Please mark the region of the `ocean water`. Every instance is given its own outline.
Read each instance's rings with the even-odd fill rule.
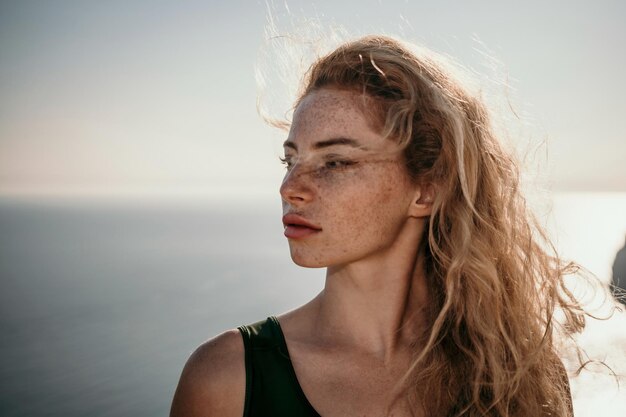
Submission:
[[[131,201],[1,198],[0,207],[0,411],[2,417],[23,416],[166,416],[182,366],[193,349],[204,340],[225,330],[291,309],[313,297],[323,286],[323,270],[297,268],[291,263],[281,226],[279,204],[223,204],[161,200]],[[603,280],[608,281],[611,264],[626,235],[626,194],[564,194],[555,196],[550,226],[559,237],[558,247],[569,256],[579,259]],[[577,416],[618,416],[626,407],[625,391],[616,389],[615,379],[601,369],[593,368],[571,379]],[[626,373],[626,321],[621,313],[608,320],[592,322],[580,341],[591,353],[609,361],[617,372]]]

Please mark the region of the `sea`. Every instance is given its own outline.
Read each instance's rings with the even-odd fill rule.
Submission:
[[[200,343],[226,330],[295,308],[317,294],[323,288],[324,270],[299,268],[291,262],[282,229],[279,202],[145,198],[5,196],[0,197],[0,416],[133,417],[167,416],[176,385],[185,361]],[[626,242],[626,193],[554,193],[541,216],[563,255],[578,261],[607,285],[611,278],[613,259]],[[594,295],[588,303],[597,305],[599,319],[588,320],[588,329],[578,339],[591,359],[606,363],[589,367],[576,376],[572,371],[571,381],[576,417],[623,416],[626,405],[626,314],[605,306],[617,306],[606,291],[603,304]]]

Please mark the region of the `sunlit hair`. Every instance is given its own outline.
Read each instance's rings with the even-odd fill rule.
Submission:
[[[514,158],[504,151],[490,123],[487,111],[479,98],[471,95],[428,56],[418,56],[398,41],[388,37],[369,36],[345,44],[314,62],[306,75],[298,102],[310,92],[323,88],[350,89],[372,98],[376,103],[372,116],[383,134],[403,146],[407,169],[415,182],[434,184],[436,196],[423,242],[430,301],[430,330],[416,346],[414,359],[405,379],[411,404],[430,417],[453,416],[550,416],[563,417],[572,415],[567,375],[556,353],[555,336],[557,325],[553,318],[556,311],[563,311],[567,331],[580,331],[584,325],[582,310],[564,284],[564,276],[575,271],[577,266],[560,260],[546,235],[527,207],[520,190],[518,169]]]

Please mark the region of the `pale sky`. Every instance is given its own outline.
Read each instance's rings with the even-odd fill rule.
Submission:
[[[256,113],[256,87],[254,72],[266,22],[265,1],[15,1],[0,1],[0,191],[42,192],[63,190],[75,192],[155,189],[275,193],[283,171],[277,160],[285,133],[266,127]],[[626,191],[626,33],[626,2],[620,1],[417,1],[287,1],[289,12],[296,18],[318,18],[322,25],[342,25],[353,35],[378,32],[396,34],[452,57],[473,70],[488,73],[487,60],[476,49],[487,51],[502,64],[499,72],[509,78],[511,102],[522,117],[523,131],[510,139],[524,147],[530,142],[547,141],[538,153],[545,158],[541,172],[557,190]],[[274,2],[277,17],[289,16],[282,2]]]

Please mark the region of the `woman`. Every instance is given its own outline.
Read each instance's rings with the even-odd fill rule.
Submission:
[[[306,305],[276,317],[221,334],[198,348],[186,364],[172,406],[172,416],[559,416],[572,416],[567,376],[555,352],[553,312],[558,308],[564,310],[568,330],[582,329],[580,310],[563,286],[563,276],[572,268],[544,250],[545,235],[534,223],[519,192],[516,165],[496,140],[484,106],[427,57],[418,57],[396,40],[372,35],[343,45],[314,63],[307,74],[284,147],[287,172],[281,187],[285,232],[293,261],[304,267],[327,267],[324,290]]]

